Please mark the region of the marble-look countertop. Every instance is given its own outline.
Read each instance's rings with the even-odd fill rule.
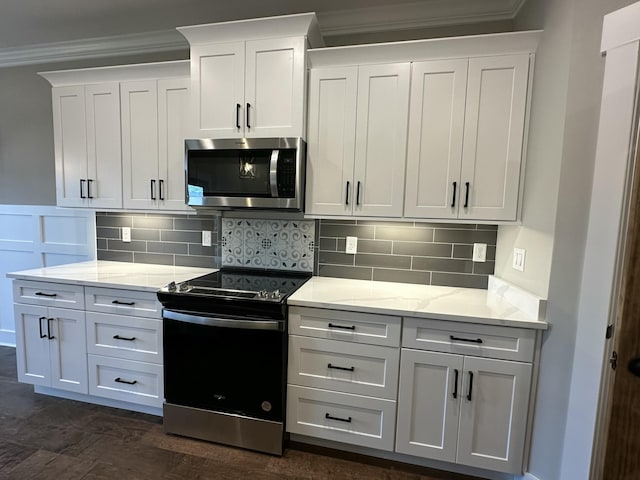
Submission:
[[[300,306],[347,310],[368,313],[417,317],[424,318],[538,329],[543,330],[549,328],[547,322],[543,321],[545,301],[495,278],[490,278],[489,290],[435,286],[322,277],[313,277],[287,299],[289,306]]]
[[[180,282],[216,271],[208,268],[173,266],[94,260],[90,261],[20,271],[7,273],[6,277],[24,280],[47,281],[88,286],[115,288],[130,288],[143,291],[150,291],[154,292],[171,281]]]

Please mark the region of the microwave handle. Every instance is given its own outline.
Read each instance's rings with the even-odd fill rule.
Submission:
[[[271,153],[270,168],[270,183],[271,197],[276,198],[278,197],[277,174],[278,170],[278,166],[279,150],[275,149]]]

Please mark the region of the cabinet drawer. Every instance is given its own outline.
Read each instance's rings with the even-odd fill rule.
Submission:
[[[85,308],[84,297],[84,286],[60,283],[14,280],[13,285],[14,302],[47,306],[51,306],[81,310]]]
[[[163,401],[163,367],[160,365],[89,354],[88,358],[89,374],[89,393],[92,395],[144,405],[155,407],[162,407]]]
[[[368,344],[394,346],[400,346],[401,317],[372,314],[366,314],[335,310],[300,307],[289,307],[289,333],[296,335],[308,336]]]
[[[296,336],[289,336],[289,356],[288,383],[389,399],[396,400],[399,362],[399,348],[365,345],[355,345],[338,341]]]
[[[132,290],[116,289],[93,287],[86,287],[85,292],[86,310],[91,311],[162,319],[162,307],[158,300],[155,292],[148,292]]]
[[[287,419],[287,428],[288,432],[389,451],[393,451],[396,404],[394,401],[289,385],[288,390]]]
[[[86,317],[87,349],[88,353],[103,355],[158,364],[162,364],[162,348],[163,344],[162,331],[162,320],[132,317],[91,312],[87,312]]]
[[[533,360],[535,341],[535,330],[509,327],[493,326],[412,318],[404,318],[402,347],[410,348],[501,359],[528,362]]]

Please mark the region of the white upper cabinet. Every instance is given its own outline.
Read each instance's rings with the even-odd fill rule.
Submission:
[[[321,215],[349,215],[391,217],[402,216],[407,129],[407,113],[409,98],[410,63],[391,64],[312,69],[310,83],[307,188],[306,213]]]
[[[191,104],[189,136],[197,138],[286,137],[305,137],[306,45],[319,46],[322,42],[314,13],[274,17],[178,28],[191,44]]]
[[[120,104],[118,83],[105,83],[103,84],[64,86],[53,88],[53,119],[56,169],[56,187],[57,205],[71,207],[122,208],[120,134]]]
[[[461,180],[464,184],[464,197],[460,197],[461,208],[458,216],[465,219],[516,220],[524,132],[529,66],[529,55],[505,55],[501,56],[473,58],[469,60],[469,66]]]
[[[173,79],[132,81],[121,83],[122,100],[123,182],[124,208],[139,209],[186,210],[184,174],[184,128],[187,120],[188,78],[175,78]]]

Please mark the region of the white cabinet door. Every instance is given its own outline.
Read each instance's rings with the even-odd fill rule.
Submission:
[[[529,54],[473,58],[469,60],[469,65],[461,179],[462,184],[460,218],[495,220],[516,220],[526,106],[529,63]]]
[[[311,70],[310,77],[309,108],[309,125],[307,151],[307,173],[306,212],[310,214],[329,215],[348,215],[352,214],[353,196],[353,175],[355,151],[356,103],[358,69],[354,66]]]
[[[87,147],[87,187],[86,192],[88,206],[95,208],[122,208],[122,178],[119,83],[106,83],[106,84],[86,85],[85,90]]]
[[[396,217],[402,216],[403,210],[407,131],[407,116],[409,101],[410,63],[395,64],[364,66],[359,66],[356,132],[354,187],[354,215]]]
[[[36,385],[50,386],[51,380],[50,341],[47,335],[47,307],[30,305],[14,304],[14,309],[16,332],[16,356],[18,381]]]
[[[460,201],[460,174],[464,123],[468,60],[463,59],[417,62],[412,65],[411,98],[408,139],[406,184],[404,216],[409,217],[436,218],[457,218]]]
[[[125,208],[155,209],[159,193],[158,170],[158,116],[157,87],[155,79],[142,81],[122,82],[121,87],[122,111],[122,148],[123,170],[123,203]]]
[[[461,390],[460,383],[463,367],[463,356],[416,350],[402,349],[401,358],[398,404],[396,446],[397,452],[450,462],[456,462],[457,435]]]
[[[50,345],[51,361],[51,387],[79,393],[88,393],[87,360],[85,323],[85,312],[80,310],[48,308],[48,320],[50,324],[51,341]]]
[[[465,465],[517,474],[522,474],[522,463],[531,378],[531,364],[474,357],[465,357],[461,407],[458,440],[457,462]]]
[[[71,86],[69,87],[57,87],[52,89],[52,98],[55,156],[56,182],[56,200],[58,206],[75,207],[85,206],[87,170],[87,145],[84,86]]]
[[[305,39],[301,37],[292,37],[251,41],[246,41],[245,88],[245,137],[304,137],[305,77]]]
[[[158,80],[158,126],[159,148],[158,208],[168,210],[189,210],[185,202],[185,174],[184,143],[188,113],[189,79],[168,79]]]
[[[201,138],[235,138],[242,137],[244,132],[244,76],[245,72],[244,49],[244,42],[196,46],[191,48],[191,110],[190,114],[192,121],[188,137]]]

